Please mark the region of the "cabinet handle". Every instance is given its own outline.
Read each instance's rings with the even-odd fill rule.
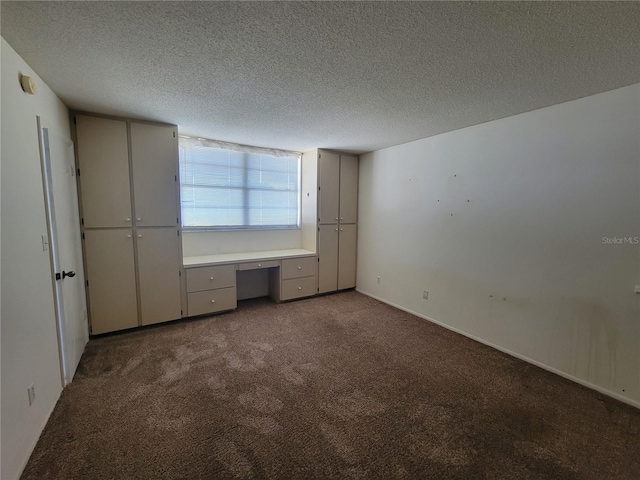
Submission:
[[[211,303],[215,303],[215,300],[211,300]]]
[[[133,235],[129,234],[128,233],[127,238],[131,238],[132,236]]]
[[[343,228],[340,228],[340,231],[343,231]]]
[[[300,286],[299,285],[298,290],[301,290],[303,288]]]
[[[343,220],[343,217],[340,217],[340,220]]]
[[[126,218],[125,221],[127,222],[131,222],[131,218]]]
[[[258,267],[262,267],[262,265],[260,264],[258,264]]]
[[[139,223],[142,219],[140,218],[136,218],[136,219]]]
[[[210,277],[210,280],[213,281],[214,279],[214,277]]]
[[[143,234],[138,234],[138,238],[142,238],[143,236]]]
[[[303,268],[300,266],[297,267],[299,271],[300,270]]]
[[[335,231],[338,231],[338,228],[335,228]]]
[[[338,217],[336,217],[335,220],[338,220]]]

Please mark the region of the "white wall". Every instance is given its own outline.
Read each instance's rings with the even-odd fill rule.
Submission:
[[[635,404],[640,401],[640,296],[633,291],[640,282],[640,244],[603,244],[603,237],[639,237],[640,229],[640,85],[636,84],[601,94],[363,155],[360,162],[358,266],[357,289],[457,330]],[[423,290],[429,290],[429,300],[423,300]]]
[[[38,114],[57,130],[69,136],[68,109],[2,38],[1,45],[1,183],[1,296],[1,479],[13,479],[19,476],[61,392],[61,385],[49,251],[43,251],[41,236],[47,236],[47,230],[36,120]],[[24,93],[19,84],[20,73],[31,76],[37,83],[38,93],[33,96]],[[32,383],[35,387],[36,400],[32,406],[28,405],[27,387]]]
[[[276,250],[301,248],[301,232],[298,228],[290,230],[262,230],[228,231],[190,232],[183,232],[183,256],[196,256],[242,252]]]

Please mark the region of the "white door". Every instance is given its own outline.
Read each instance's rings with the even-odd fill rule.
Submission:
[[[57,311],[58,335],[63,381],[65,385],[71,382],[88,339],[88,330],[80,228],[73,142],[48,126],[45,121],[40,121],[45,196],[47,205],[49,228],[50,252],[54,275],[53,279]]]

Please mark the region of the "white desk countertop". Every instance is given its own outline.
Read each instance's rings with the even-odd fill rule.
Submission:
[[[230,264],[252,261],[262,261],[278,259],[296,258],[316,255],[316,253],[308,250],[300,249],[286,249],[284,250],[278,250],[254,252],[249,252],[222,254],[199,256],[195,256],[183,257],[183,264],[184,268],[188,268],[215,265]]]

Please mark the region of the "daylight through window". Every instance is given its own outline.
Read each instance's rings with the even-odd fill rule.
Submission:
[[[220,229],[295,228],[299,227],[300,181],[300,155],[296,153],[263,149],[226,144],[219,142],[180,137],[179,148],[182,224],[185,229]]]

